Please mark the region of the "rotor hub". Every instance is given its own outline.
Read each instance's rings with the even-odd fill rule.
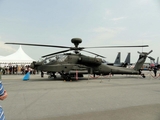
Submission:
[[[83,42],[82,41],[82,39],[80,38],[73,38],[72,37],[71,42],[74,43],[75,47],[78,47],[79,43]]]

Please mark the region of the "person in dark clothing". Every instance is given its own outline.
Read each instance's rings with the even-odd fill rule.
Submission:
[[[44,77],[44,73],[45,72],[41,71],[41,77]]]
[[[156,78],[157,74],[157,67],[154,67],[153,71]]]

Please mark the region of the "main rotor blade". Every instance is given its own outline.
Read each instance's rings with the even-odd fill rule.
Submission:
[[[105,57],[95,53],[89,51],[83,50],[84,51],[95,55],[100,57],[105,58]]]
[[[51,45],[43,44],[36,44],[22,43],[18,43],[6,42],[5,44],[19,45],[35,46],[49,47],[65,48],[70,48],[74,50],[74,49],[79,50],[90,48],[119,48],[123,47],[121,48],[128,47],[150,47],[147,45],[141,45],[127,46],[102,46],[88,47],[77,47],[79,48],[64,46]]]
[[[133,46],[100,46],[90,47],[86,47],[80,49],[94,48],[119,48],[132,47],[150,47],[147,45],[135,45]]]
[[[57,54],[67,52],[71,50],[63,50],[65,51],[61,51],[49,54],[42,56],[42,58],[50,56]]]
[[[23,45],[32,46],[36,46],[47,47],[51,47],[64,48],[69,48],[71,47],[63,46],[52,45],[40,44],[35,44],[21,43],[12,43],[8,42],[4,44],[6,44],[19,45]]]

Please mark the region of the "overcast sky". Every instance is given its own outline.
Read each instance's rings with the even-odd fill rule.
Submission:
[[[143,51],[147,52],[153,49],[153,52],[149,55],[155,58],[160,56],[160,0],[0,0],[0,55],[5,56],[11,54],[17,50],[19,46],[11,45],[7,45],[3,43],[8,42],[17,42],[30,43],[49,44],[54,45],[73,46],[71,39],[75,37],[78,37],[82,39],[82,43],[79,45],[80,47],[108,45],[139,45],[146,44],[150,46],[147,48],[125,48],[117,49],[119,48],[96,49],[86,49],[89,51],[106,56],[107,61],[113,62],[118,52],[121,52],[121,61],[123,62],[128,52],[131,52],[131,62],[136,62],[138,58],[138,54],[137,51]],[[23,50],[31,57],[36,60],[37,60],[43,55],[65,49],[52,48],[27,46],[22,46]],[[90,55],[83,52],[83,54]]]

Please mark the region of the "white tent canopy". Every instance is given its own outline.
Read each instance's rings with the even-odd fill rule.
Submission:
[[[35,60],[33,59],[26,54],[23,50],[21,46],[20,46],[18,50],[14,53],[10,55],[2,57],[0,57],[0,64],[29,64],[33,62]]]
[[[5,56],[0,56],[0,58],[3,58]]]

